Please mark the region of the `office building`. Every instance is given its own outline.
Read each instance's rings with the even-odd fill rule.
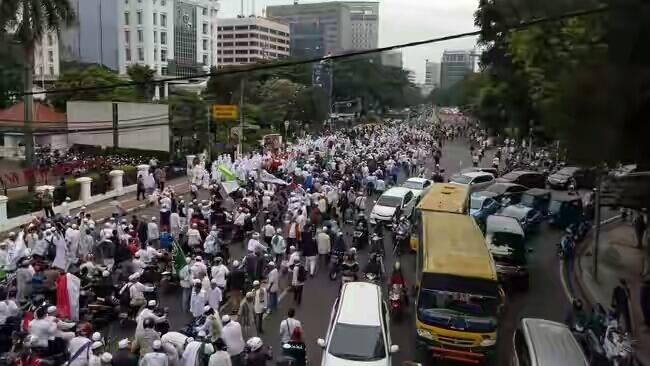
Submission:
[[[216,0],[120,0],[118,8],[119,39],[118,54],[119,74],[124,74],[129,66],[135,64],[147,65],[156,70],[156,75],[172,75],[185,76],[203,72],[211,67],[215,55],[213,37],[216,33],[215,29],[219,4]]]
[[[425,70],[425,80],[424,84],[431,87],[436,88],[440,85],[440,63],[433,62],[426,59]]]
[[[386,51],[381,54],[381,59],[382,65],[387,66],[399,68],[403,68],[403,56],[401,51]]]
[[[246,17],[242,18],[218,19],[217,52],[217,66],[238,65],[253,63],[263,59],[270,60],[288,57],[290,53],[290,30],[287,24],[261,17]]]
[[[410,83],[412,84],[416,84],[417,78],[416,74],[415,72],[411,70],[407,70],[407,77]]]
[[[466,75],[471,74],[474,70],[475,59],[476,55],[474,50],[462,50],[458,51],[444,51],[443,53],[440,71],[440,88],[447,88],[464,79]]]
[[[37,85],[38,82],[48,80],[48,81],[55,80],[58,78],[60,71],[60,65],[59,42],[56,31],[46,31],[43,35],[40,43],[36,44],[34,51],[34,81]]]
[[[268,17],[279,20],[289,25],[291,35],[291,55],[298,57],[315,57],[377,47],[378,41],[379,9],[379,2],[333,2],[269,6],[265,9]]]
[[[119,44],[118,17],[118,2],[123,0],[71,0],[70,2],[77,16],[75,25],[66,29],[61,32],[61,59],[65,61],[75,61],[83,63],[91,63],[100,64],[117,71],[119,67],[118,48]],[[130,0],[135,2],[138,0]]]

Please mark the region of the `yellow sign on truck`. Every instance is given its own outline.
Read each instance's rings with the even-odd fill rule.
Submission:
[[[212,115],[215,120],[229,120],[233,121],[238,119],[238,108],[236,105],[232,105],[214,104],[212,107]]]

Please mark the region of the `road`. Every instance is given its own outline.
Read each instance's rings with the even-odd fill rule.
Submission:
[[[560,240],[561,232],[544,226],[539,233],[530,239],[530,246],[534,250],[529,254],[530,270],[530,289],[525,292],[507,292],[507,302],[504,314],[500,322],[498,349],[500,358],[498,364],[506,364],[511,354],[511,338],[518,321],[523,317],[539,317],[562,322],[569,305],[564,287],[560,278],[559,262],[555,254],[555,244]],[[265,344],[271,345],[279,354],[280,346],[278,332],[280,323],[285,317],[289,308],[296,307],[296,318],[302,322],[309,363],[319,364],[322,352],[316,343],[317,338],[326,337],[331,308],[338,293],[339,285],[338,281],[330,281],[325,268],[320,268],[315,277],[308,279],[304,289],[303,302],[299,307],[295,305],[290,292],[283,292],[278,311],[265,317],[263,337]],[[416,358],[413,319],[413,308],[399,322],[391,321],[391,334],[393,341],[400,346],[400,351],[393,357],[393,364],[397,365],[404,361],[410,361]],[[447,175],[472,165],[468,148],[463,139],[445,144],[440,166],[445,169]],[[190,319],[189,315],[180,311],[180,293],[176,288],[159,290],[161,304],[170,308],[170,322],[173,330],[185,325]],[[412,253],[401,256],[401,264],[409,286],[413,285],[415,270],[415,257]],[[115,340],[132,336],[134,331],[132,326],[121,327],[117,324],[113,324],[105,335]],[[391,250],[387,250],[386,269],[391,269],[394,262]],[[236,256],[242,249],[242,244],[232,244],[231,250]],[[136,214],[157,215],[157,211],[150,208]],[[367,257],[365,252],[361,252],[359,262],[362,266],[366,263]],[[351,228],[345,227],[346,239],[351,244]],[[386,248],[392,248],[388,232],[385,241]],[[492,157],[489,151],[483,163],[488,165]]]

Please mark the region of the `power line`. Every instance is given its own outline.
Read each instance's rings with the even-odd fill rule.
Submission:
[[[139,86],[143,86],[165,82],[187,80],[199,78],[214,77],[259,71],[315,63],[323,61],[343,59],[389,51],[404,48],[412,47],[479,35],[482,31],[472,31],[434,38],[425,40],[406,43],[390,46],[335,55],[331,55],[295,61],[290,61],[244,67],[235,70],[221,71],[216,72],[166,78],[165,80],[160,80],[144,82],[127,82],[101,86],[84,87],[61,89],[55,89],[44,91],[34,91],[19,93],[9,93],[8,97],[17,97],[29,95],[70,93],[82,91],[105,90],[109,90],[121,87]],[[504,28],[506,32],[518,31],[539,24],[559,21],[572,18],[603,13],[609,10],[609,6],[605,5],[594,8],[564,13],[559,15],[539,18],[527,21],[521,21],[517,24]]]

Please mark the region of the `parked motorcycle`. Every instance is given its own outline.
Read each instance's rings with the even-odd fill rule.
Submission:
[[[343,262],[343,257],[344,253],[342,252],[333,252],[331,256],[330,265],[329,277],[332,281],[336,280],[341,271],[341,265]]]

